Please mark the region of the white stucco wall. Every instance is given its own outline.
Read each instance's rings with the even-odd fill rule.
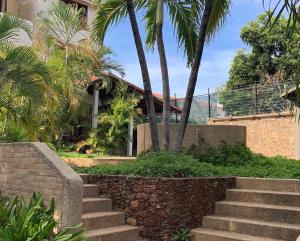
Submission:
[[[8,12],[18,16],[29,21],[29,22],[33,27],[33,24],[36,18],[38,13],[42,10],[46,10],[49,6],[54,0],[40,0],[42,1],[36,0],[10,0],[8,1],[7,12]],[[26,34],[22,31],[20,31],[18,37],[16,41],[17,45],[31,45],[32,43],[31,41]],[[95,13],[95,9],[90,6],[88,8],[88,12],[87,21],[89,25],[92,23]],[[76,40],[79,39],[85,38],[85,36],[89,34],[85,31],[80,32],[75,38]]]

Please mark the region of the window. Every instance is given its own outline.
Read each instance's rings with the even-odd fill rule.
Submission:
[[[7,11],[7,0],[0,0],[0,12],[4,12],[3,13]]]
[[[79,8],[84,8],[85,10],[85,14],[84,14],[87,18],[88,12],[88,3],[86,1],[82,0],[61,0],[64,2],[68,4],[77,4],[78,8],[81,9]]]

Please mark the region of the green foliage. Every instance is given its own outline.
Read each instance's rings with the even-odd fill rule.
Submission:
[[[177,231],[175,236],[173,240],[178,241],[190,241],[192,237],[192,236],[189,229],[181,229]]]
[[[227,115],[244,115],[255,111],[248,108],[255,108],[255,90],[239,91],[234,90],[247,87],[256,84],[267,86],[282,82],[296,81],[300,52],[300,36],[298,30],[291,38],[287,38],[286,31],[287,19],[281,17],[275,26],[270,29],[266,27],[269,19],[267,13],[259,16],[255,22],[251,21],[241,30],[241,38],[247,45],[251,47],[251,51],[247,52],[244,50],[238,50],[233,60],[229,75],[229,79],[221,93],[220,100]],[[269,102],[276,96],[278,99],[278,92],[274,91],[273,93],[261,95],[263,104],[259,107],[267,110]],[[248,105],[242,105],[242,103],[253,103],[252,107]],[[277,110],[270,111],[282,111],[280,105]],[[279,90],[283,92],[284,88]],[[241,103],[239,106],[235,103]]]
[[[187,59],[187,64],[190,65],[193,60],[196,48],[195,49],[198,36],[199,27],[204,8],[205,0],[197,1],[180,1],[170,0],[168,1],[164,1],[170,20],[174,27],[174,30],[179,48],[182,48]],[[94,3],[97,7],[97,11],[93,25],[93,29],[94,37],[102,43],[109,28],[110,27],[117,24],[127,16],[126,1],[118,0],[95,0]],[[149,49],[153,49],[156,41],[156,12],[157,6],[156,1],[149,1],[137,0],[139,1],[134,1],[135,9],[144,13],[143,20],[146,26],[146,44]],[[206,38],[211,39],[224,22],[229,12],[231,4],[231,0],[220,0],[216,1],[213,1],[213,6],[212,15],[209,24]]]
[[[120,164],[112,166],[110,165],[104,165],[88,168],[79,168],[78,170],[81,172],[87,172],[95,174],[106,175],[106,174],[119,175],[148,176],[161,177],[179,177],[202,176],[211,176],[218,175],[215,168],[212,164],[206,163],[202,163],[195,159],[191,155],[183,154],[185,153],[175,154],[172,152],[148,152],[138,157],[138,159],[134,161],[124,162]]]
[[[23,241],[27,240],[36,241],[84,241],[83,233],[83,229],[79,226],[67,228],[61,231],[55,232],[58,228],[58,224],[54,217],[55,206],[53,198],[49,207],[45,207],[42,195],[34,193],[30,201],[26,202],[22,197],[16,197],[13,199],[0,199],[0,241]]]
[[[124,155],[126,152],[126,146],[128,135],[128,125],[132,116],[136,122],[139,119],[138,114],[135,109],[138,102],[138,98],[133,94],[129,92],[127,86],[120,83],[115,91],[113,100],[110,104],[111,108],[105,112],[102,112],[99,116],[98,128],[91,131],[88,139],[86,143],[92,146],[96,149],[109,154],[113,154]]]
[[[172,152],[148,152],[139,156],[136,161],[123,162],[117,165],[103,165],[85,168],[76,168],[77,171],[83,173],[89,173],[101,175],[124,175],[141,176],[164,177],[200,177],[223,176],[259,177],[264,178],[295,178],[300,179],[300,161],[280,157],[266,157],[262,155],[251,152],[248,148],[241,145],[233,146],[223,145],[219,147],[209,149],[205,155],[200,155],[194,150],[190,150],[176,154]]]
[[[229,166],[239,166],[244,165],[251,162],[252,161],[257,158],[255,157],[257,156],[253,154],[250,149],[240,144],[232,146],[233,145],[224,144],[217,147],[208,149],[205,154],[201,154],[197,151],[197,147],[190,148],[190,149],[186,151],[195,157],[193,158],[196,158],[204,162],[209,163],[216,165]]]

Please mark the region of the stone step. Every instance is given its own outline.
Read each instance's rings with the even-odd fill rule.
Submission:
[[[300,233],[300,225],[291,224],[285,223],[272,222],[268,222],[238,218],[231,217],[211,216],[207,216],[203,218],[203,222],[202,224],[203,228],[219,230],[220,231],[226,231],[233,232],[250,235],[276,239],[281,239],[289,241],[295,241]]]
[[[96,212],[107,211],[111,211],[112,209],[112,200],[107,198],[83,198],[82,208],[83,210],[83,214]]]
[[[264,204],[266,204],[288,206],[300,207],[300,193],[290,192],[267,191],[261,190],[239,189],[238,189],[228,189],[226,192],[226,201],[250,202]]]
[[[227,216],[259,220],[263,221],[274,222],[279,222],[295,224],[300,224],[300,207],[281,206],[273,205],[262,204],[242,202],[226,201],[216,202],[216,212],[215,210],[217,216]]]
[[[139,228],[125,225],[123,226],[119,226],[115,227],[107,228],[92,230],[86,232],[87,241],[130,241],[139,240]]]
[[[82,179],[84,184],[88,184],[89,182],[89,178],[90,174],[79,174],[79,175]]]
[[[231,232],[222,231],[218,231],[211,229],[207,229],[200,228],[192,230],[193,240],[194,241],[283,241],[285,240],[277,239],[273,239],[248,235]]]
[[[84,184],[83,187],[84,188],[83,195],[84,198],[93,197],[99,197],[99,186],[95,184]]]
[[[236,178],[236,187],[239,189],[244,189],[263,190],[270,191],[289,192],[296,192],[300,193],[300,180],[290,179],[276,179],[256,178],[238,178],[240,177]]]
[[[97,212],[93,213],[83,214],[82,218],[85,229],[88,230],[103,228],[118,226],[121,226],[125,224],[125,214],[121,212]]]

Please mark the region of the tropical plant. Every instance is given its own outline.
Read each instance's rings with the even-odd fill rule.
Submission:
[[[55,44],[61,48],[65,49],[65,59],[67,67],[70,61],[70,51],[73,50],[80,52],[84,51],[82,44],[89,38],[88,32],[83,30],[87,30],[86,22],[84,18],[84,8],[78,8],[78,6],[73,4],[67,4],[60,0],[56,0],[46,9],[48,10],[43,10],[38,13],[38,22],[44,33],[44,37],[53,39]]]
[[[27,202],[21,197],[16,197],[12,199],[0,199],[0,241],[22,241],[26,240],[37,241],[84,241],[83,232],[83,228],[80,226],[70,227],[57,232],[56,230],[59,230],[58,223],[54,217],[55,206],[53,198],[48,208],[44,204],[44,199],[42,194],[34,193],[31,199]]]
[[[136,108],[138,102],[138,98],[134,94],[129,92],[127,86],[120,83],[114,92],[114,96],[112,101],[110,104],[110,110],[107,110],[99,115],[99,122],[98,129],[93,129],[91,132],[86,144],[93,146],[97,150],[110,154],[124,155],[126,152],[126,145],[124,145],[128,139],[128,125],[133,118],[135,123],[139,122],[139,117],[140,113]]]
[[[204,1],[193,2],[192,6],[192,10],[194,21],[197,25],[199,24],[198,36],[191,68],[186,95],[180,120],[178,126],[176,135],[175,148],[176,153],[181,149],[186,127],[191,109],[192,102],[197,80],[203,52],[205,41],[212,39],[214,35],[221,26],[225,19],[230,9],[231,0],[202,0]]]
[[[135,13],[135,7],[141,8],[132,0],[125,0],[127,1],[119,0],[95,0],[94,2],[97,7],[96,17],[95,17],[93,25],[93,31],[97,39],[98,39],[102,44],[107,30],[112,24],[117,24],[120,20],[128,15],[129,17],[133,35],[141,69],[144,88],[145,93],[145,97],[147,109],[149,120],[152,144],[154,150],[159,150],[159,142],[157,128],[156,117],[153,98],[151,85],[149,73],[144,50],[139,30]]]
[[[173,240],[178,241],[190,241],[192,236],[189,229],[181,229],[177,231]]]
[[[197,29],[190,20],[191,13],[188,1],[160,0],[155,1],[149,1],[145,4],[146,12],[144,18],[146,22],[146,28],[147,32],[146,41],[147,48],[153,49],[156,41],[160,60],[163,89],[163,116],[162,120],[163,128],[163,132],[162,145],[164,150],[168,150],[170,145],[169,132],[170,108],[170,92],[168,68],[164,44],[163,34],[164,14],[164,9],[166,8],[176,31],[177,39],[180,47],[182,45],[187,56],[188,64],[191,64],[191,59],[194,53],[194,48],[197,36],[196,29]]]
[[[16,117],[24,111],[24,107],[29,103],[34,106],[42,103],[45,96],[44,89],[50,83],[51,79],[48,71],[45,65],[33,51],[30,47],[22,46],[16,46],[13,41],[16,40],[18,31],[23,30],[31,37],[31,26],[23,20],[9,14],[5,14],[0,17],[0,106],[5,108]]]
[[[181,2],[173,1],[181,8],[170,8],[170,15],[177,30],[177,35],[180,45],[183,45],[188,57],[188,61],[191,65],[191,72],[183,110],[178,127],[175,146],[175,150],[179,151],[181,147],[191,107],[192,99],[197,81],[198,74],[205,42],[213,37],[214,34],[222,24],[229,10],[231,1],[227,0],[218,1],[214,0],[203,0],[199,1],[191,1]],[[110,25],[117,23],[128,14],[131,22],[133,32],[135,39],[142,71],[146,85],[144,87],[147,94],[151,94],[149,87],[151,88],[142,44],[138,29],[136,22],[135,11],[145,7],[148,3],[148,12],[146,16],[146,21],[148,17],[148,43],[153,43],[157,40],[162,48],[162,38],[159,28],[157,32],[157,26],[162,28],[163,6],[163,2],[159,1],[152,1],[149,4],[147,1],[137,1],[127,0],[126,3],[120,0],[97,0],[96,3],[98,7],[97,15],[94,24],[94,30],[102,42],[106,31]],[[154,140],[156,135],[157,129],[151,120],[149,120],[150,124],[152,139],[152,143],[155,150],[159,149],[155,145]],[[161,49],[160,54],[162,62],[162,70],[166,78],[166,63],[163,48]],[[166,92],[164,101],[168,101]],[[151,110],[148,109],[149,116],[151,116]],[[184,24],[186,20],[189,24]],[[169,86],[165,85],[165,90]],[[168,4],[172,1],[166,1]],[[196,41],[192,41],[195,37]]]

